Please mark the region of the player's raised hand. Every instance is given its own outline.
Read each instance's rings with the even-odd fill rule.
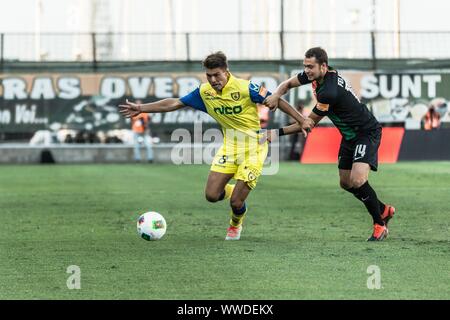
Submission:
[[[142,111],[141,109],[141,105],[136,103],[130,102],[126,98],[126,104],[124,105],[119,105],[119,112],[124,116],[127,118],[130,118],[139,115]]]
[[[304,137],[306,138],[308,134],[311,130],[309,128],[307,129],[303,129],[302,127],[301,131]]]
[[[266,106],[273,112],[277,109],[279,100],[280,98],[278,95],[274,94],[273,94],[269,96],[263,101],[263,104]]]
[[[307,134],[314,128],[315,124],[314,120],[310,118],[306,118],[303,122],[301,126],[304,137],[307,137]]]

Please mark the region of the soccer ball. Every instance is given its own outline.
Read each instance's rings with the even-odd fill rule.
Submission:
[[[140,216],[137,222],[137,230],[139,235],[144,239],[149,241],[152,240],[158,240],[162,238],[166,232],[167,225],[165,220],[163,216],[156,212],[146,212]]]

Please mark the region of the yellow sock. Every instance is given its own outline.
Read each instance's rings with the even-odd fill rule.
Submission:
[[[224,199],[230,199],[234,189],[235,185],[233,184],[227,184],[224,189],[225,190],[225,194]]]
[[[244,219],[247,212],[247,211],[246,207],[245,210],[243,214],[236,215],[232,210],[231,214],[230,225],[236,227],[238,227],[242,225]]]

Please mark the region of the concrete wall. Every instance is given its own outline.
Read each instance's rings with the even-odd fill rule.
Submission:
[[[24,164],[41,163],[42,153],[46,150],[50,151],[52,156],[56,163],[129,163],[134,162],[133,151],[133,145],[115,144],[57,144],[37,146],[31,146],[27,144],[0,144],[0,164]],[[154,161],[156,163],[195,164],[201,164],[205,163],[210,164],[215,154],[220,147],[222,143],[213,143],[193,145],[189,144],[162,143],[153,145]],[[279,152],[281,151],[279,159],[283,159],[287,156],[286,152],[287,148],[279,148],[278,144],[275,143],[270,146]],[[141,156],[142,162],[146,162],[145,148],[141,148]]]
[[[50,151],[56,163],[121,163],[134,162],[132,145],[115,144],[62,144],[35,146],[31,146],[27,144],[4,144],[0,146],[0,163],[40,163],[42,153],[45,149]],[[170,162],[171,154],[174,144],[160,144],[153,146],[155,162]],[[143,162],[146,160],[145,149],[141,147],[141,158]]]

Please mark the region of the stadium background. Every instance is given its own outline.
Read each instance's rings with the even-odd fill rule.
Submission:
[[[439,299],[448,299],[450,234],[448,199],[450,187],[450,120],[448,104],[450,97],[450,30],[447,17],[450,6],[447,1],[385,0],[262,0],[254,1],[182,0],[163,1],[7,0],[1,1],[0,34],[0,299]],[[382,124],[385,132],[380,152],[380,171],[370,177],[380,198],[394,204],[398,211],[390,226],[390,238],[374,245],[365,242],[373,227],[362,205],[339,188],[336,158],[339,136],[326,119],[308,138],[302,154],[290,162],[283,161],[276,176],[263,177],[248,202],[250,210],[241,242],[231,244],[223,241],[229,210],[228,203],[210,204],[204,200],[204,185],[209,165],[173,165],[170,160],[173,130],[183,128],[193,133],[194,125],[201,123],[204,130],[215,126],[210,119],[191,110],[153,117],[151,126],[156,164],[135,164],[128,123],[118,115],[117,105],[127,98],[149,100],[180,95],[204,80],[200,62],[207,53],[222,49],[230,58],[231,72],[272,88],[300,69],[305,50],[317,44],[329,50],[330,64],[342,72]],[[168,223],[167,235],[159,242],[149,244],[136,235],[136,219],[140,213],[152,210],[162,212]],[[100,134],[111,139],[100,143],[62,143],[68,133]],[[314,104],[308,86],[287,96],[293,105],[303,103],[308,111]],[[81,290],[71,290],[67,284],[67,267],[74,265],[81,267]],[[368,285],[368,266],[380,266],[382,288],[373,291]],[[424,118],[432,106],[440,116],[439,126],[425,131]],[[284,137],[279,143],[282,161],[290,158],[292,137]],[[279,111],[271,115],[269,127],[277,127],[288,121]],[[62,165],[35,165],[50,159],[46,150]]]
[[[127,98],[153,101],[160,98],[181,96],[205,81],[199,62],[206,53],[221,49],[229,56],[232,71],[237,75],[265,85],[272,90],[282,81],[300,69],[302,53],[310,46],[321,45],[329,51],[331,65],[339,69],[384,127],[396,127],[401,129],[386,131],[383,144],[393,145],[394,152],[380,161],[394,162],[398,160],[450,160],[448,145],[450,118],[448,105],[450,82],[448,51],[450,32],[442,29],[440,22],[431,23],[432,17],[428,17],[419,25],[411,21],[412,12],[421,8],[414,2],[402,6],[401,1],[319,1],[264,1],[256,5],[251,2],[230,1],[225,10],[231,15],[223,25],[210,24],[211,14],[205,14],[205,21],[188,23],[182,14],[190,11],[195,16],[199,14],[195,9],[201,2],[168,1],[164,6],[157,2],[123,1],[67,1],[64,5],[54,1],[22,1],[30,6],[33,24],[27,21],[20,31],[10,26],[5,15],[3,31],[0,35],[0,119],[1,163],[24,162],[35,163],[40,161],[43,150],[49,148],[58,162],[132,162],[130,124],[119,116],[116,106]],[[157,162],[170,162],[171,134],[177,128],[186,128],[192,132],[194,123],[202,123],[203,131],[216,126],[209,117],[192,110],[183,110],[172,114],[153,116],[151,126]],[[302,161],[309,163],[334,162],[337,144],[333,143],[331,155],[323,157],[311,141],[323,136],[319,128],[303,148],[307,153]],[[314,104],[310,87],[291,92],[289,99],[292,105],[303,104],[307,113]],[[100,136],[97,142],[120,140],[125,143],[90,145],[62,143],[68,134],[89,137]],[[142,8],[159,13],[161,22],[129,22],[128,15],[139,17]],[[423,130],[425,117],[432,106],[440,116],[439,130]],[[290,158],[291,138],[287,137],[280,141],[281,160]],[[270,115],[270,127],[278,127],[287,122],[287,118],[278,112]],[[446,6],[440,1],[433,1],[427,12],[438,15],[435,10]],[[47,20],[55,10],[60,10],[67,21]],[[324,19],[322,25],[313,17],[319,13]],[[329,126],[331,122],[325,120],[322,126]],[[84,156],[78,157],[82,148]]]

